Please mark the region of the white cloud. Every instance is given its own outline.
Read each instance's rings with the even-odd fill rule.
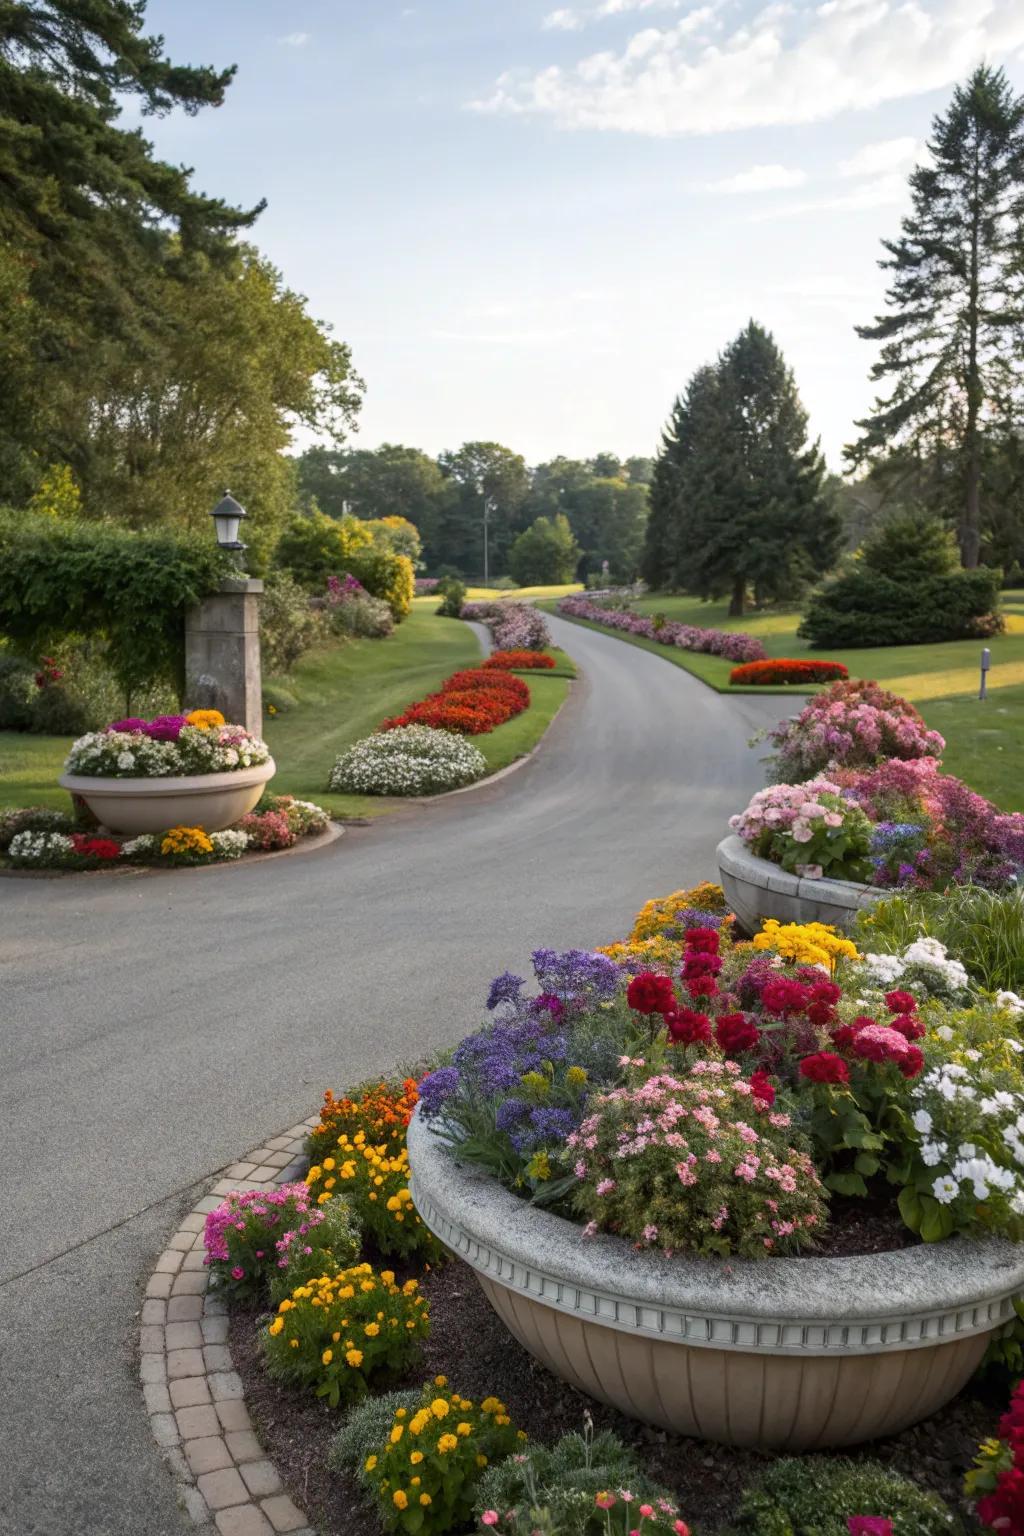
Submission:
[[[906,203],[908,196],[908,185],[906,177],[898,172],[867,180],[850,191],[794,203],[774,205],[751,216],[751,222],[763,222],[768,220],[821,212],[853,212],[887,206],[893,207]]]
[[[772,4],[723,39],[711,43],[711,5],[690,12],[673,25],[641,29],[620,49],[592,53],[570,68],[550,66],[537,72],[505,72],[488,95],[469,104],[476,110],[546,116],[565,129],[597,129],[666,136],[823,121],[838,114],[937,89],[968,73],[982,57],[994,62],[1024,46],[1024,7],[1019,0],[801,0],[797,3]]]
[[[907,173],[923,158],[925,145],[913,136],[866,144],[852,156],[839,164],[839,174],[844,177],[883,176],[894,172]]]
[[[543,30],[556,31],[570,31],[579,30],[583,25],[583,19],[578,13],[569,8],[559,8],[547,14],[543,19],[541,24]]]
[[[304,32],[298,31],[283,36],[278,39],[279,43],[292,48],[299,48],[304,46],[310,39],[310,34]]]
[[[777,164],[764,164],[755,166],[726,178],[706,184],[705,190],[728,194],[753,193],[794,188],[803,184],[807,180],[806,171]]]

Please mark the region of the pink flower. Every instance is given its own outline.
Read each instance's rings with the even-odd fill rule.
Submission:
[[[893,1536],[893,1522],[887,1518],[871,1516],[853,1516],[848,1518],[847,1525],[850,1536]]]
[[[601,1196],[606,1195],[612,1192],[616,1187],[616,1181],[609,1178],[604,1178],[596,1185],[596,1195]]]
[[[481,1516],[481,1523],[485,1526],[492,1527],[498,1524],[499,1520],[499,1516],[497,1512],[493,1510],[485,1510]]]
[[[600,1492],[595,1495],[595,1505],[599,1508],[607,1510],[612,1508],[617,1501],[614,1495],[609,1492]]]
[[[656,1515],[653,1506],[646,1504],[639,1505],[639,1513],[644,1518],[652,1518]]]
[[[243,1268],[239,1266],[235,1266],[231,1271],[231,1275],[234,1280],[239,1281],[243,1279],[245,1272]]]
[[[643,1230],[643,1236],[646,1241],[652,1243],[658,1238],[658,1227],[653,1224],[647,1224]]]

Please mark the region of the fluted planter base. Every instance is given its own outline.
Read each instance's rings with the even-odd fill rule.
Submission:
[[[209,833],[229,828],[252,810],[277,768],[272,758],[264,764],[234,771],[188,776],[140,778],[116,778],[63,774],[58,783],[72,794],[80,797],[104,828],[128,836],[163,832],[177,826],[198,827]]]

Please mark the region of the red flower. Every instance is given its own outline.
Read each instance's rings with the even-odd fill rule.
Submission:
[[[688,992],[691,998],[712,997],[718,994],[718,985],[713,976],[702,976],[690,980],[686,983]]]
[[[909,1041],[921,1038],[926,1034],[925,1026],[916,1015],[901,1013],[892,1018],[888,1026],[902,1035]]]
[[[833,1023],[836,1016],[834,1008],[824,1001],[814,1001],[807,1007],[806,1014],[808,1020],[817,1027],[826,1027]]]
[[[842,990],[836,983],[824,981],[811,985],[811,997],[812,1003],[822,1003],[835,1006],[842,998]]]
[[[121,850],[118,843],[110,839],[93,838],[75,832],[72,836],[72,842],[75,853],[83,857],[99,859],[105,861],[119,858]]]
[[[627,989],[627,1001],[630,1007],[644,1015],[663,1014],[675,1007],[676,1000],[671,978],[650,972],[643,972],[631,980]]]
[[[841,1050],[847,1050],[851,1049],[859,1031],[855,1025],[844,1025],[832,1030],[832,1040],[834,1045]]]
[[[718,932],[712,928],[693,927],[686,930],[684,938],[687,949],[692,953],[701,952],[708,954],[718,954],[720,942]]]
[[[762,1068],[752,1073],[749,1079],[754,1099],[769,1108],[775,1103],[776,1091],[767,1073]]]
[[[865,1516],[854,1516],[848,1518],[847,1525],[850,1536],[893,1536],[894,1529],[892,1521],[885,1517]]]
[[[907,1053],[897,1061],[900,1072],[906,1079],[911,1079],[917,1076],[923,1068],[924,1062],[923,1052],[916,1046],[912,1044],[908,1046]]]
[[[798,1013],[804,1010],[809,1000],[809,990],[797,982],[780,977],[769,980],[762,989],[761,998],[762,1004],[767,1011],[775,1015],[784,1015]]]
[[[821,682],[848,678],[848,670],[844,664],[832,661],[780,658],[770,658],[742,664],[733,668],[730,673],[730,684],[735,685],[765,685],[808,682]]]
[[[718,975],[724,963],[720,956],[701,952],[695,952],[686,956],[684,960],[681,974],[684,979],[690,979],[706,975]]]
[[[707,1014],[684,1008],[665,1013],[665,1021],[669,1036],[673,1043],[686,1045],[709,1040],[711,1036],[710,1020]]]
[[[1014,1536],[1024,1530],[1024,1471],[1016,1466],[999,1471],[996,1489],[979,1500],[977,1507],[978,1520],[984,1527],[1002,1531]]]
[[[917,1004],[913,996],[906,991],[894,990],[885,994],[885,1002],[891,1013],[900,1014],[910,1014],[916,1011]]]
[[[719,1015],[715,1028],[716,1038],[721,1049],[728,1055],[745,1052],[754,1048],[760,1040],[760,1032],[754,1023],[746,1018],[744,1013],[730,1013]]]
[[[813,1082],[822,1083],[844,1084],[849,1081],[849,1068],[843,1060],[832,1052],[823,1051],[802,1059],[799,1067],[800,1075]]]

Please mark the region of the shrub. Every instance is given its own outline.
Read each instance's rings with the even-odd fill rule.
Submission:
[[[303,654],[326,639],[329,627],[325,612],[311,608],[308,593],[288,572],[283,570],[271,572],[265,579],[263,596],[259,603],[260,626],[260,646],[263,671],[268,674],[288,673]]]
[[[486,773],[487,763],[482,753],[459,734],[422,725],[413,725],[394,729],[359,741],[336,760],[329,782],[331,791],[390,796],[425,795],[441,793],[472,783]]]
[[[633,1076],[630,1085],[592,1099],[588,1116],[566,1144],[577,1159],[574,1205],[587,1220],[585,1231],[611,1230],[641,1246],[713,1256],[759,1258],[772,1251],[795,1251],[810,1244],[827,1215],[821,1185],[807,1149],[785,1114],[774,1113],[741,1077],[736,1062],[698,1060],[682,1078],[668,1074]],[[685,1139],[674,1127],[686,1120]]]
[[[326,830],[330,824],[330,816],[326,810],[313,802],[297,799],[290,795],[278,795],[264,790],[252,814],[260,816],[268,812],[277,813],[284,816],[289,828],[297,838],[309,835],[316,835]]]
[[[440,1376],[421,1393],[415,1408],[397,1407],[391,1426],[363,1463],[364,1484],[376,1494],[378,1513],[386,1530],[440,1536],[444,1533],[465,1531],[470,1521],[477,1487],[487,1466],[518,1451],[526,1435],[514,1427],[502,1401],[490,1395],[478,1405],[447,1388],[446,1377]]]
[[[638,636],[681,649],[717,655],[735,662],[765,660],[765,650],[761,641],[747,634],[700,628],[671,621],[659,621],[629,611],[613,610],[584,597],[571,597],[560,600],[557,612],[603,627]]]
[[[385,638],[393,632],[394,620],[390,607],[383,599],[372,596],[352,574],[328,577],[325,610],[330,625],[336,632],[356,638]]]
[[[623,1512],[633,1516],[626,1522],[629,1530],[638,1522],[640,1506],[656,1507],[664,1531],[672,1532],[674,1520],[666,1517],[672,1506],[668,1492],[649,1478],[634,1451],[608,1430],[594,1436],[590,1429],[585,1434],[567,1433],[550,1448],[528,1444],[520,1455],[504,1459],[486,1470],[476,1493],[475,1506],[478,1520],[486,1511],[522,1511],[524,1532],[541,1525],[541,1512],[547,1515],[551,1527],[562,1536],[607,1536],[606,1509],[594,1503],[597,1495],[609,1490],[628,1489],[633,1497],[628,1506],[618,1501]],[[516,1530],[520,1528],[499,1522],[497,1531]],[[656,1533],[658,1525],[644,1527]]]
[[[242,1300],[265,1301],[271,1281],[280,1276],[290,1291],[310,1277],[305,1261],[314,1257],[319,1263],[315,1275],[337,1269],[351,1263],[358,1254],[358,1228],[346,1201],[331,1202],[331,1219],[328,1223],[325,1212],[313,1206],[305,1183],[292,1183],[267,1192],[248,1191],[232,1193],[206,1217],[204,1231],[205,1261],[217,1286]]]
[[[940,756],[946,744],[939,733],[929,730],[917,710],[906,700],[871,681],[838,682],[807,703],[801,713],[768,732],[768,739],[776,750],[769,760],[769,776],[774,782],[799,783],[837,767],[870,768],[894,757],[903,760]]]
[[[320,1124],[311,1132],[305,1148],[313,1164],[330,1154],[341,1134],[352,1136],[362,1130],[374,1145],[384,1145],[389,1153],[396,1153],[405,1143],[406,1130],[419,1097],[415,1079],[410,1077],[399,1083],[382,1081],[366,1088],[357,1099],[346,1097],[337,1100],[330,1090],[326,1091],[320,1113]]]
[[[484,669],[492,669],[508,671],[525,670],[542,670],[553,669],[556,665],[556,659],[547,653],[528,650],[497,650],[483,664]]]
[[[390,1151],[387,1142],[375,1145],[361,1129],[350,1137],[344,1132],[338,1136],[333,1154],[310,1167],[306,1181],[320,1205],[329,1203],[336,1189],[348,1198],[365,1233],[385,1255],[407,1258],[417,1255],[433,1255],[436,1251],[436,1241],[415,1210],[408,1186],[409,1172],[407,1148],[403,1145],[397,1151]]]
[[[733,668],[730,674],[730,684],[735,685],[761,685],[817,683],[848,679],[848,668],[839,662],[773,658],[767,660],[750,662]]]
[[[322,590],[330,576],[351,569],[351,561],[357,553],[371,549],[373,544],[372,532],[358,520],[347,515],[336,520],[316,509],[306,513],[297,513],[289,520],[280,537],[275,554],[275,563],[308,590]]]
[[[815,647],[899,645],[991,636],[1004,628],[998,609],[1000,574],[996,569],[960,570],[951,537],[935,520],[901,517],[882,527],[864,546],[861,561],[851,570],[832,581],[812,597],[797,633]]]
[[[892,1536],[950,1536],[962,1528],[943,1500],[880,1464],[811,1456],[778,1460],[767,1469],[757,1486],[744,1493],[736,1521],[736,1531],[755,1532],[757,1536],[850,1536],[850,1520],[859,1516],[892,1521]],[[871,1526],[860,1528],[868,1536]]]
[[[21,657],[0,651],[0,730],[29,731],[32,727],[34,707],[38,690],[34,677],[34,669],[30,662]]]
[[[436,590],[442,598],[442,602],[436,611],[438,616],[450,618],[460,618],[465,601],[467,588],[464,583],[456,577],[443,577],[436,584]]]
[[[183,679],[185,610],[215,590],[226,568],[226,556],[207,536],[165,533],[135,533],[115,525],[23,515],[0,518],[0,566],[5,574],[0,590],[0,632],[28,656],[48,652],[69,636],[104,636],[106,663],[127,697],[159,680],[178,687]]]
[[[873,869],[868,858],[872,827],[864,811],[844,798],[837,785],[824,778],[801,784],[778,784],[756,793],[744,813],[730,818],[730,826],[757,856],[772,861],[789,872],[816,878],[867,879]]]
[[[1019,888],[1000,894],[968,885],[933,894],[910,892],[889,896],[860,915],[857,927],[865,945],[892,957],[902,954],[924,934],[954,953],[980,985],[992,991],[1024,991],[1024,891]],[[891,973],[891,985],[902,975],[902,970]]]
[[[400,622],[410,610],[414,592],[415,573],[412,561],[406,556],[385,548],[374,548],[360,551],[351,557],[346,567],[361,583],[371,595],[387,603],[395,622]]]
[[[361,1230],[350,1203],[342,1196],[310,1212],[306,1220],[310,1227],[304,1233],[301,1228],[284,1233],[281,1240],[286,1246],[276,1268],[271,1271],[269,1282],[270,1300],[276,1306],[299,1286],[310,1284],[322,1275],[332,1275],[356,1262],[360,1256]],[[319,1224],[313,1225],[318,1216]]]
[[[273,1378],[305,1388],[326,1399],[332,1407],[364,1397],[370,1383],[409,1367],[429,1327],[427,1304],[413,1278],[399,1287],[391,1270],[377,1273],[366,1263],[300,1285],[279,1304],[277,1315],[267,1328],[265,1338],[267,1370]]]
[[[551,637],[547,624],[538,610],[523,603],[506,600],[465,603],[460,616],[465,620],[483,623],[489,630],[495,648],[501,650],[521,649],[539,651],[551,645]]]

